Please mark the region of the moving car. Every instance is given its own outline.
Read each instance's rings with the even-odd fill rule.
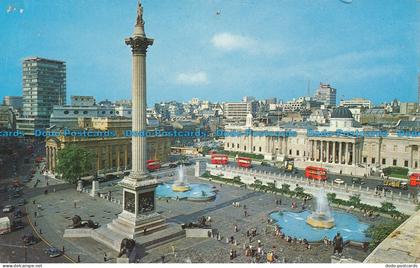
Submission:
[[[340,184],[340,185],[345,183],[344,180],[340,179],[336,179],[335,178],[334,183],[339,184]]]
[[[51,258],[53,258],[58,257],[62,255],[62,251],[61,251],[58,249],[54,247],[51,247],[45,250],[45,251],[47,255]]]
[[[177,164],[175,163],[170,163],[169,166],[169,168],[176,168],[177,166]]]
[[[19,206],[24,206],[26,202],[26,200],[24,199],[19,199],[16,205]]]
[[[23,216],[23,214],[21,210],[20,209],[16,209],[13,214],[13,217],[16,219],[22,218]]]
[[[11,205],[6,205],[5,207],[4,205],[3,211],[2,209],[3,213],[9,213],[13,211],[14,209],[15,208]]]
[[[13,230],[18,230],[24,228],[25,226],[21,220],[15,220],[13,223]]]
[[[28,233],[30,234],[26,234],[22,236],[22,240],[25,246],[28,246],[33,245],[39,242],[39,238],[37,238],[37,237],[32,234],[34,233]]]
[[[366,181],[361,178],[353,177],[352,179],[352,183],[354,184],[358,184],[362,185],[366,184]]]

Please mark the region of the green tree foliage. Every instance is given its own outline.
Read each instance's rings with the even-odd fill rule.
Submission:
[[[76,183],[78,179],[89,174],[92,170],[93,164],[93,160],[94,156],[92,152],[82,147],[74,145],[71,145],[59,151],[58,150],[57,161],[57,166],[56,171],[61,174],[63,179],[72,184]]]
[[[281,188],[284,193],[289,193],[290,191],[290,185],[288,184],[283,184],[282,183]]]
[[[372,225],[366,230],[366,234],[372,239],[370,243],[370,246],[372,250],[378,246],[382,241],[392,233],[395,229],[401,225],[403,221],[399,220],[391,220],[393,221],[383,222],[378,224]]]
[[[396,211],[396,208],[394,204],[389,202],[383,202],[382,201],[380,210],[384,212],[391,212]]]
[[[304,190],[304,188],[299,186],[294,189],[295,194],[297,197],[301,197],[305,195]]]
[[[336,193],[327,193],[327,198],[330,203],[334,202],[336,199]]]
[[[350,197],[349,202],[352,206],[357,207],[359,207],[361,203],[360,195],[354,195]]]

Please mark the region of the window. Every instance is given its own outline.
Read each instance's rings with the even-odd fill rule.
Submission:
[[[408,160],[405,160],[404,162],[404,166],[407,167],[408,167]]]
[[[66,114],[69,114],[69,111],[65,110],[64,113],[64,114],[68,115]]]
[[[239,144],[238,142],[237,147],[239,150]]]
[[[102,114],[105,114],[105,111],[102,111]]]
[[[384,157],[382,160],[382,164],[385,165],[386,163],[386,159]]]
[[[244,146],[244,150],[246,150],[246,146]]]
[[[78,114],[80,112],[76,110],[75,112],[74,110],[74,114]]]
[[[296,150],[296,155],[299,156],[299,150]]]
[[[110,111],[110,114],[113,114],[113,111]]]
[[[119,114],[119,111],[116,111],[116,114]]]
[[[255,151],[255,147],[254,145],[252,151]]]
[[[229,148],[229,143],[228,144],[227,142],[226,147]]]
[[[262,151],[262,147],[260,145],[259,150],[260,153]]]
[[[235,147],[234,144],[233,142],[231,147],[234,148]]]
[[[372,164],[375,164],[375,158],[372,158],[371,161]]]
[[[289,149],[289,153],[291,156],[292,152],[292,149]]]
[[[367,157],[363,157],[363,163],[367,163]]]
[[[86,114],[84,115],[88,114],[88,111],[83,111],[83,114]]]
[[[393,159],[393,165],[396,166],[397,164],[397,159]]]
[[[418,163],[419,162],[415,161],[415,168],[418,168]]]

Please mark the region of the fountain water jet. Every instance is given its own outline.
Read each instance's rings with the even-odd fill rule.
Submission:
[[[181,165],[177,168],[178,172],[178,179],[172,186],[172,190],[175,192],[185,192],[190,190],[190,187],[186,182],[184,174],[184,167],[185,166]]]
[[[330,209],[326,193],[325,193],[324,189],[320,189],[320,190],[315,198],[316,204],[316,210],[312,214],[308,216],[306,222],[310,225],[317,228],[324,228],[329,229],[335,226],[335,222],[334,219],[331,214],[331,209]]]

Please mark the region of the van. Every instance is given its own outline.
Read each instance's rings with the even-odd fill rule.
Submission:
[[[4,218],[0,218],[0,234],[5,234],[11,232],[11,226],[10,219],[7,217],[2,217]]]

